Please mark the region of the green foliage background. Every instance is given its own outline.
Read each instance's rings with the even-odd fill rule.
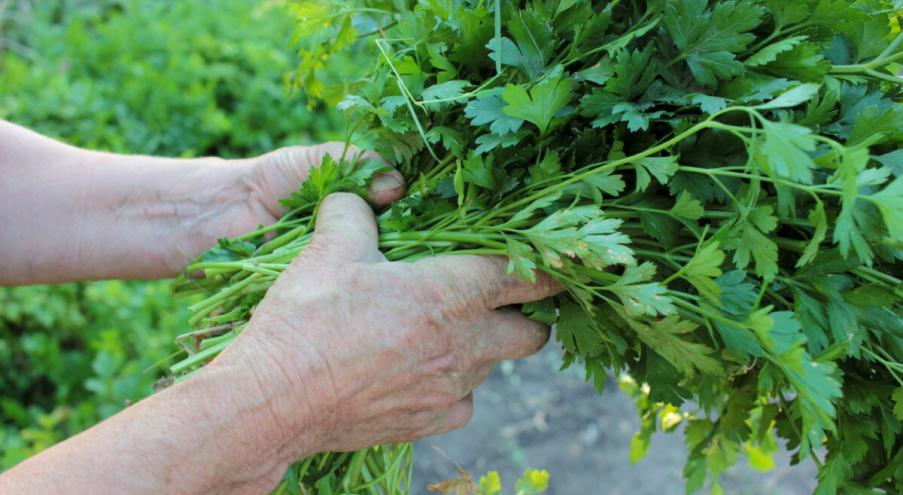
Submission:
[[[184,156],[216,155],[228,157],[257,155],[283,145],[338,138],[339,116],[322,108],[310,109],[303,94],[289,95],[292,71],[297,63],[289,42],[295,20],[280,1],[222,0],[217,2],[140,0],[100,1],[18,0],[0,13],[0,117],[77,145],[120,152]],[[173,351],[173,337],[187,329],[185,303],[172,298],[168,282],[105,282],[0,289],[0,471],[90,425],[148,394]],[[333,64],[332,69],[341,75],[343,64]]]

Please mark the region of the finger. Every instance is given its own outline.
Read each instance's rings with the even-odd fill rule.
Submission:
[[[310,175],[310,170],[321,165],[327,154],[337,162],[344,156],[347,160],[375,159],[383,161],[376,153],[370,152],[362,153],[357,147],[347,146],[341,142],[329,142],[313,146],[290,146],[273,151],[257,158],[255,167],[257,182],[265,208],[274,216],[278,217],[285,213],[286,209],[278,200],[291,196]],[[373,184],[368,192],[371,201],[380,206],[384,206],[400,198],[405,191],[404,180],[400,173],[395,169],[375,175]]]
[[[455,403],[451,407],[444,416],[440,418],[434,430],[431,434],[434,435],[442,434],[462,428],[469,422],[472,417],[474,408],[473,403],[473,394],[471,393]]]
[[[396,169],[391,170],[374,175],[368,188],[368,197],[376,206],[385,206],[401,198],[406,190],[403,176]]]
[[[496,366],[496,361],[492,360],[478,365],[475,368],[462,382],[461,386],[462,390],[461,396],[465,396],[484,383]]]
[[[343,261],[377,261],[380,255],[378,248],[378,230],[373,212],[368,204],[359,196],[348,193],[336,193],[328,196],[323,200],[318,210],[314,234],[308,249],[324,256]]]
[[[506,305],[537,301],[559,293],[563,290],[559,283],[545,273],[536,271],[536,282],[524,281],[507,272],[508,260],[500,256],[453,255],[427,258],[416,263],[431,273],[431,279],[443,285],[444,290],[454,295],[467,305],[479,305],[491,310]]]
[[[368,188],[368,198],[377,206],[385,206],[401,198],[405,191],[405,181],[401,173],[394,168],[374,175]],[[337,162],[344,156],[344,160],[360,165],[366,161],[375,161],[385,166],[386,162],[378,154],[372,151],[363,152],[355,146],[351,145],[346,148],[344,143],[338,142],[328,142],[311,148],[315,156],[310,160],[319,163],[327,153]]]
[[[485,322],[484,330],[481,334],[475,354],[478,362],[493,362],[503,360],[520,359],[535,354],[549,341],[550,329],[547,325],[531,320],[521,313],[514,310],[499,310],[494,312]]]

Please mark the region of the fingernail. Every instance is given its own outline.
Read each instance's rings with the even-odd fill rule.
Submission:
[[[381,174],[373,177],[371,185],[371,190],[374,192],[382,192],[397,189],[403,186],[404,184],[401,178],[394,174]]]

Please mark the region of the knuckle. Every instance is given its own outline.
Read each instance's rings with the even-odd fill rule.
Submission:
[[[472,308],[474,303],[483,298],[484,284],[480,283],[475,286],[468,286],[467,277],[462,273],[462,269],[449,266],[445,263],[441,263],[437,266],[439,273],[433,276],[437,281],[432,288],[435,294],[437,301],[451,317],[455,317]]]
[[[440,351],[450,349],[450,343],[447,338],[443,338],[447,334],[443,330],[446,325],[446,318],[445,313],[433,307],[426,306],[416,314],[416,327],[427,333],[427,336],[431,336],[435,339],[434,343],[438,346]]]

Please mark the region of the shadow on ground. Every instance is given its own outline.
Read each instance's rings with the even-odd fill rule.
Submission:
[[[557,373],[560,362],[557,346],[549,345],[541,353],[526,360],[501,365],[475,394],[475,412],[471,423],[464,429],[418,442],[415,447],[414,494],[426,493],[427,484],[456,476],[455,462],[474,475],[497,469],[509,489],[518,475],[527,467],[545,468],[551,472],[550,495],[683,495],[682,470],[686,455],[682,434],[655,434],[647,458],[632,467],[628,458],[630,439],[639,426],[634,405],[611,378],[601,398],[576,369]],[[755,472],[743,459],[721,479],[727,495],[804,495],[814,491],[816,470],[810,462],[790,467],[788,454],[782,454],[776,461],[777,469],[766,473]],[[434,446],[440,448],[448,458],[435,451]]]

